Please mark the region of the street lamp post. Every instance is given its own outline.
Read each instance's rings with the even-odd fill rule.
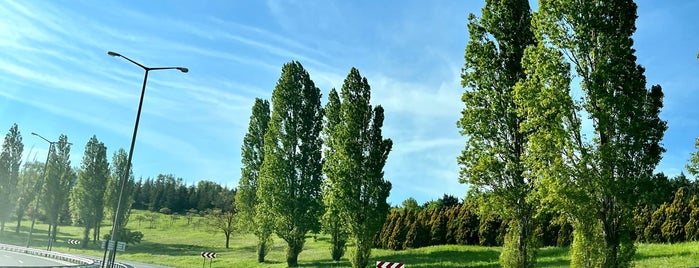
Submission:
[[[53,147],[56,142],[53,142],[34,132],[31,133],[31,134],[39,137],[49,143],[49,147],[45,164],[42,177],[39,181],[37,188],[36,197],[36,202],[34,208],[32,212],[32,220],[26,244],[27,249],[29,247],[35,224],[36,215],[38,208],[41,196],[41,189],[43,186],[43,182],[47,174],[48,165]]]
[[[178,70],[184,73],[188,73],[188,69],[183,67],[147,67],[127,57],[115,52],[109,51],[107,54],[114,57],[120,57],[140,67],[145,71],[140,99],[136,117],[134,129],[131,142],[123,179],[120,186],[119,195],[115,212],[110,240],[114,240],[114,246],[116,246],[120,212],[124,188],[130,176],[130,170],[133,153],[140,117],[146,86],[148,75],[150,71],[159,70],[166,70],[171,69]],[[108,242],[105,246],[105,250],[102,262],[102,267],[112,267],[116,255],[116,251],[114,248],[110,249]],[[104,261],[108,251],[111,253],[107,262]]]

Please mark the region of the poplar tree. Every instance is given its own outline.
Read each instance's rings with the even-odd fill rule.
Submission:
[[[371,89],[366,78],[362,77],[357,69],[352,67],[341,88],[339,106],[336,97],[332,96],[327,108],[327,125],[328,138],[325,145],[325,162],[323,170],[327,178],[327,188],[325,193],[328,209],[333,213],[337,213],[347,226],[355,245],[350,261],[354,267],[364,267],[368,265],[374,238],[384,223],[390,207],[386,201],[391,189],[391,183],[384,179],[383,169],[392,146],[392,140],[383,138],[382,133],[384,111],[381,106],[372,107],[370,103]]]
[[[259,220],[270,221],[276,234],[287,243],[286,259],[289,267],[298,267],[298,255],[303,250],[306,232],[319,229],[319,218],[323,211],[321,193],[322,174],[321,137],[323,110],[320,103],[321,94],[308,73],[299,62],[289,62],[282,67],[282,73],[272,94],[272,111],[269,126],[264,138],[264,150],[265,154],[258,181],[257,197],[260,202],[256,214]]]
[[[4,227],[16,205],[18,197],[18,193],[17,188],[19,180],[19,171],[23,149],[22,137],[17,125],[18,124],[14,124],[9,130],[5,137],[0,154],[0,236],[4,231]]]
[[[127,178],[126,184],[123,189],[121,206],[119,208],[119,222],[116,224],[119,226],[118,230],[123,231],[125,228],[128,221],[132,205],[134,203],[135,181],[132,167],[129,168],[129,174],[128,179],[125,175],[126,166],[128,161],[126,151],[122,147],[113,153],[110,166],[109,164],[109,179],[105,198],[108,211],[110,211],[110,220],[113,222],[116,212],[117,205],[122,183]],[[95,234],[97,239],[99,238],[100,228],[97,224]]]
[[[44,183],[42,201],[44,210],[46,214],[49,227],[48,234],[51,241],[54,241],[57,233],[57,227],[59,223],[59,216],[68,203],[70,191],[74,186],[76,179],[76,173],[71,166],[70,155],[70,150],[71,146],[66,135],[61,134],[53,149],[50,153],[46,182]],[[50,241],[49,247],[52,245]]]
[[[94,233],[104,217],[104,208],[105,192],[109,174],[109,165],[106,154],[107,147],[94,136],[86,144],[81,166],[78,172],[78,177],[76,187],[72,190],[71,198],[74,222],[83,227],[83,236],[82,247],[86,248],[89,241],[90,230],[94,229]]]
[[[322,217],[323,228],[324,232],[330,235],[331,249],[331,256],[334,261],[339,261],[345,253],[348,234],[347,227],[344,219],[341,218],[340,211],[334,204],[336,201],[334,200],[335,196],[331,194],[332,186],[326,179],[323,189],[323,201],[326,209],[325,213]],[[325,116],[323,133],[324,144],[332,144],[332,132],[336,125],[340,124],[340,99],[337,91],[333,88],[329,94],[328,102],[325,108]],[[326,146],[325,151],[326,156],[335,152],[333,148]]]
[[[638,196],[644,195],[643,181],[648,181],[664,150],[660,144],[667,124],[659,118],[663,95],[661,86],[653,86],[647,90],[644,68],[637,64],[632,36],[634,32],[637,7],[633,1],[605,1],[541,0],[534,22],[538,45],[527,50],[523,62],[527,78],[515,88],[519,106],[518,111],[528,117],[522,124],[526,131],[531,131],[526,162],[528,170],[542,179],[541,197],[572,218],[574,230],[571,267],[630,267],[635,250],[631,236],[633,225],[632,211]],[[570,90],[570,72],[580,79],[581,99],[574,99]],[[592,133],[585,133],[581,130],[582,120],[591,120]]]
[[[24,164],[20,175],[18,190],[19,197],[18,198],[15,213],[17,217],[17,223],[15,233],[19,234],[20,229],[23,217],[38,194],[41,189],[39,187],[38,182],[43,174],[44,163],[33,161]]]
[[[462,74],[462,85],[466,90],[461,98],[465,105],[461,118],[457,123],[461,134],[468,137],[465,147],[458,159],[461,169],[459,181],[470,185],[472,191],[486,193],[482,196],[489,210],[498,211],[502,219],[510,223],[503,250],[500,257],[501,266],[509,267],[534,267],[536,250],[533,232],[533,218],[537,202],[531,198],[537,180],[524,172],[523,159],[527,153],[527,146],[530,133],[521,129],[521,123],[526,120],[526,115],[517,112],[518,106],[514,97],[514,85],[525,77],[521,62],[525,48],[536,43],[531,27],[531,12],[528,0],[517,0],[507,1],[487,0],[479,19],[473,14],[469,15],[468,29],[470,38],[465,51],[465,64]]]
[[[241,148],[241,159],[242,165],[240,178],[237,193],[235,196],[235,203],[239,222],[241,229],[253,232],[257,238],[257,248],[258,262],[263,262],[271,246],[271,236],[272,232],[270,224],[266,221],[257,221],[257,219],[266,219],[266,217],[255,217],[256,207],[259,203],[257,196],[259,173],[265,156],[264,149],[264,136],[267,131],[270,118],[270,103],[266,100],[256,98],[252,110],[249,123],[248,130],[244,138]]]

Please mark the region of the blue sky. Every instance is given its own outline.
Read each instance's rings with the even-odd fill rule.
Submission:
[[[106,51],[115,51],[149,66],[184,66],[191,70],[186,75],[176,71],[157,71],[150,74],[133,161],[136,177],[153,177],[160,173],[170,173],[182,178],[189,184],[204,179],[235,187],[240,173],[240,145],[247,128],[251,106],[255,97],[269,99],[283,64],[292,60],[301,61],[323,93],[323,103],[331,87],[339,88],[351,67],[357,67],[372,86],[372,103],[383,105],[386,111],[384,134],[395,142],[385,169],[385,177],[394,184],[389,201],[396,205],[411,195],[421,203],[441,197],[445,193],[463,197],[468,187],[458,183],[457,157],[465,142],[454,125],[462,109],[460,78],[464,49],[468,38],[466,23],[468,13],[480,14],[481,1],[157,1],[4,1],[0,8],[0,131],[4,134],[14,122],[22,130],[27,158],[44,161],[48,145],[29,133],[36,132],[54,141],[63,132],[73,144],[72,164],[79,167],[85,144],[93,134],[107,145],[109,158],[118,147],[128,150],[144,71],[122,59],[107,56]],[[699,89],[699,34],[698,1],[647,1],[640,1],[635,43],[639,63],[645,66],[649,84],[662,84],[666,95],[662,116],[670,125],[663,142],[668,151],[657,169],[673,175],[682,171],[699,131],[699,112],[696,108]]]

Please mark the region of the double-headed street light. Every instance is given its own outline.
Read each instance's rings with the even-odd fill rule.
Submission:
[[[32,220],[26,244],[26,247],[29,247],[34,227],[35,223],[36,215],[40,201],[41,195],[41,191],[43,187],[43,183],[47,175],[48,164],[49,164],[51,153],[54,146],[57,142],[51,141],[36,133],[32,132],[31,134],[40,138],[44,140],[49,143],[49,147],[45,164],[43,171],[43,174],[38,183],[37,188],[35,204],[34,210],[32,212]],[[49,237],[49,242],[47,248],[49,251],[51,247],[51,237]],[[71,142],[67,144],[72,144]]]
[[[135,124],[126,166],[123,179],[120,186],[119,195],[115,212],[110,240],[114,240],[114,246],[116,245],[119,221],[120,211],[125,185],[129,178],[131,164],[133,153],[140,117],[146,86],[148,75],[150,71],[159,70],[166,70],[171,69],[178,70],[184,73],[188,73],[188,69],[184,67],[147,67],[127,57],[115,52],[109,51],[107,54],[114,57],[120,57],[142,68],[145,72],[139,104],[136,117]],[[105,250],[102,262],[102,267],[112,267],[116,253],[114,249],[110,247],[109,242],[105,246]],[[105,258],[109,250],[110,255],[107,261],[105,263]]]

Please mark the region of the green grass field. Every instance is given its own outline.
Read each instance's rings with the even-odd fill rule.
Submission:
[[[170,217],[163,216],[151,229],[148,221],[136,222],[135,216],[146,212],[134,211],[128,226],[133,230],[138,230],[144,233],[144,240],[139,244],[127,246],[127,250],[118,254],[117,259],[130,260],[139,262],[159,264],[174,267],[202,267],[203,258],[199,254],[203,251],[212,251],[217,253],[217,258],[212,262],[212,267],[286,267],[285,256],[285,241],[276,238],[272,252],[268,255],[264,264],[256,263],[255,237],[251,235],[236,235],[231,239],[230,249],[225,249],[224,234],[209,232],[196,216],[189,225],[184,217],[172,222]],[[498,267],[499,247],[492,247],[444,245],[399,251],[373,249],[372,260],[395,261],[406,263],[406,267]],[[699,266],[699,242],[673,244],[639,244],[635,260],[636,267],[682,267]],[[349,261],[345,258],[338,263],[331,261],[327,237],[320,236],[316,239],[309,235],[304,250],[299,257],[300,267],[350,267]],[[90,244],[87,250],[67,246],[66,239],[80,239],[81,228],[72,226],[59,226],[57,241],[53,247],[54,251],[97,256],[101,257],[103,252],[99,248],[99,244]],[[537,261],[540,267],[568,267],[569,260],[568,248],[544,248],[539,251]],[[13,224],[8,224],[0,242],[25,246],[30,223],[25,221],[19,235],[15,234]],[[37,248],[45,248],[47,244],[47,225],[37,221],[31,246]],[[101,233],[107,233],[111,229],[106,222]]]

